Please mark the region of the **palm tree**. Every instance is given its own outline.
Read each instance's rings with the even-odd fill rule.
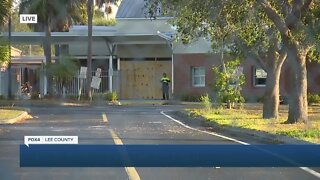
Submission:
[[[94,10],[93,4],[93,0],[88,0],[87,3],[87,7],[88,25],[88,46],[87,63],[87,80],[86,84],[87,96],[91,101],[92,98],[91,87],[90,87],[92,75],[91,73],[92,71],[92,32],[93,26],[92,28],[93,18],[93,8]]]
[[[25,0],[21,0],[19,7],[20,13],[37,14],[38,16],[38,24],[29,24],[31,28],[35,31],[41,32],[45,31],[45,37],[43,41],[44,52],[46,60],[46,64],[51,64],[51,34],[52,30],[62,31],[66,31],[70,26],[73,22],[77,21],[82,16],[77,12],[81,12],[79,9],[81,4],[84,0]],[[51,95],[53,90],[52,87],[52,79],[48,76],[49,92]],[[78,16],[75,15],[78,13]]]
[[[92,73],[91,75],[92,67],[92,29],[93,19],[94,5],[93,0],[87,0],[87,7],[88,25],[88,47],[87,66],[87,85],[86,83],[87,97],[88,95],[89,99],[92,99],[91,86],[90,88],[91,79]],[[95,2],[98,7],[102,7],[104,3],[114,3],[120,1],[118,0],[95,0]]]
[[[9,17],[11,10],[12,4],[12,0],[1,0],[0,3],[0,27],[2,27],[5,23],[6,21]]]

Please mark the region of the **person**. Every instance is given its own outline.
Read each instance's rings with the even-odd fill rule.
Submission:
[[[30,92],[29,86],[28,86],[27,82],[23,84],[21,88],[21,92],[26,94]]]
[[[163,96],[162,100],[169,100],[169,84],[171,81],[169,77],[168,78],[166,73],[163,73],[163,75],[161,79],[162,87],[162,92]]]

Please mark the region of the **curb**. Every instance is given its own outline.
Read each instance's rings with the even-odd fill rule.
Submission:
[[[216,130],[230,134],[233,136],[244,137],[249,138],[253,138],[270,143],[277,144],[315,144],[313,143],[302,140],[286,136],[273,134],[261,131],[236,127],[228,126],[223,126],[211,121],[208,121],[202,117],[198,116],[193,117],[189,115],[186,111],[173,111],[172,113],[182,119],[187,119],[187,121],[192,121],[196,120],[200,125],[205,126],[214,127],[215,129]],[[185,122],[183,123],[187,123],[189,122]]]
[[[11,119],[6,120],[5,119],[3,123],[0,123],[1,124],[12,124],[23,121],[23,120],[30,119],[33,117],[30,115],[29,114],[27,111],[24,111],[23,113],[16,117]]]

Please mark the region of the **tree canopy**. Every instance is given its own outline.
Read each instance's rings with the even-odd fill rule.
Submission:
[[[3,26],[8,19],[11,12],[12,4],[12,0],[1,0],[0,3],[0,27]]]
[[[187,43],[201,36],[210,38],[214,49],[220,48],[222,56],[224,51],[230,49],[228,46],[235,47],[236,50],[245,50],[247,54],[260,55],[256,57],[261,63],[262,67],[267,64],[259,60],[261,56],[273,52],[275,61],[287,59],[294,78],[292,82],[292,89],[289,93],[289,110],[288,123],[301,122],[306,122],[308,118],[307,99],[307,74],[306,63],[307,55],[314,58],[319,51],[320,23],[320,0],[241,0],[237,1],[229,0],[222,1],[216,0],[210,0],[201,2],[194,0],[187,1],[179,0],[146,0],[147,14],[152,17],[157,17],[157,9],[160,5],[163,13],[174,17],[172,22],[177,28],[179,36],[183,42]],[[277,67],[281,67],[281,63],[277,63]],[[223,55],[221,59],[223,63]]]

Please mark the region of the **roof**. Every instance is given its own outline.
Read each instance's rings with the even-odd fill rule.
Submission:
[[[130,34],[124,33],[118,33],[114,31],[93,31],[93,41],[104,41],[116,44],[143,44],[147,43],[160,44],[164,44],[167,42],[163,38],[158,35],[160,34],[145,34],[133,33],[135,34],[129,33]],[[66,44],[71,42],[75,42],[82,43],[88,41],[88,33],[85,31],[76,31],[72,32],[51,32],[51,42],[54,44]],[[36,44],[40,44],[43,42],[43,38],[45,38],[45,34],[42,32],[12,32],[11,41],[14,43]],[[3,33],[3,37],[7,37],[7,33]]]
[[[122,0],[122,1],[120,5],[117,13],[116,18],[145,18],[144,7],[145,3],[144,0]]]

